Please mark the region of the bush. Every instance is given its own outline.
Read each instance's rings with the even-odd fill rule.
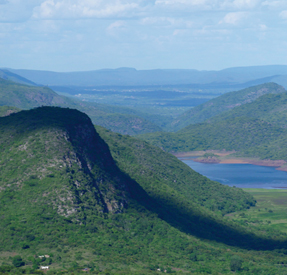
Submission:
[[[241,268],[243,261],[243,259],[241,257],[237,256],[233,256],[231,259],[230,263],[230,267],[231,271],[239,271]]]

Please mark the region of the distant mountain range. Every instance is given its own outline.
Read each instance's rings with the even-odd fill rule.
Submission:
[[[234,88],[243,88],[272,81],[282,85],[287,85],[287,66],[283,65],[272,65],[268,66],[258,66],[230,68],[218,71],[178,70],[177,69],[137,70],[133,68],[105,69],[92,71],[74,72],[59,72],[32,70],[12,69],[6,69],[13,73],[21,76],[41,85],[58,86],[133,86],[146,85],[150,86],[155,85],[206,85],[212,87],[223,87],[230,86]]]

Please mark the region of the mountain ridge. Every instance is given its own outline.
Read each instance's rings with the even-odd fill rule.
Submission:
[[[60,73],[49,71],[26,70],[8,69],[12,72],[27,78],[39,84],[48,85],[65,85],[88,86],[115,85],[156,85],[189,84],[198,84],[222,82],[235,83],[242,83],[252,81],[266,77],[287,75],[287,66],[283,65],[272,65],[268,66],[261,66],[241,67],[229,68],[218,71],[200,71],[193,69],[165,69],[143,70],[137,70],[133,68],[129,68],[109,69],[89,71],[77,72],[66,72]]]

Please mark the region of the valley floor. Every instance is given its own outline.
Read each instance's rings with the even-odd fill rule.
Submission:
[[[245,188],[244,191],[248,192],[253,195],[257,202],[256,206],[251,208],[247,210],[228,214],[225,216],[238,221],[242,223],[252,225],[250,226],[268,224],[270,228],[282,231],[282,232],[287,233],[287,190],[277,189],[261,189]]]

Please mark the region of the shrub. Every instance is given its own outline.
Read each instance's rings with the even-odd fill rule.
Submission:
[[[3,273],[10,272],[11,271],[13,267],[8,265],[4,265],[0,266],[0,272]]]
[[[21,256],[18,255],[14,257],[13,256],[12,263],[15,267],[20,267],[25,265],[24,261],[22,260]]]

